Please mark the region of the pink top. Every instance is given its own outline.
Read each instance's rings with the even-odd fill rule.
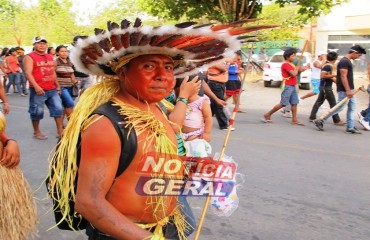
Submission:
[[[207,96],[203,96],[198,99],[192,102],[188,103],[186,114],[186,117],[184,122],[184,126],[192,128],[196,128],[198,129],[204,127],[204,118],[202,112],[202,108],[204,100],[205,101],[209,104],[210,104],[210,100]]]

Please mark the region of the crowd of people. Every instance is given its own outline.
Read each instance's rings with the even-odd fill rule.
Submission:
[[[298,78],[299,72],[310,70],[310,65],[302,66],[293,63],[297,58],[297,49],[289,48],[284,52],[284,57],[285,61],[281,68],[283,79],[282,86],[281,101],[269,111],[265,113],[261,119],[262,123],[272,123],[271,116],[279,110],[284,108],[283,114],[290,113],[290,109],[286,111],[288,105],[291,109],[292,115],[283,115],[292,119],[292,124],[296,125],[305,126],[302,122],[297,119],[297,114],[298,104],[305,99],[317,95],[317,99],[313,106],[309,119],[320,131],[324,131],[324,124],[326,120],[332,117],[335,125],[342,126],[347,125],[345,133],[358,134],[363,133],[356,128],[354,119],[355,113],[355,106],[356,102],[354,97],[355,91],[353,66],[352,61],[362,56],[362,54],[366,54],[366,50],[359,45],[354,45],[349,50],[347,54],[336,64],[338,57],[337,52],[319,52],[318,59],[313,62],[312,73],[313,73],[311,81],[312,87],[312,91],[301,97],[298,96]],[[363,126],[365,130],[370,130],[367,114],[369,109],[359,112],[359,123]],[[330,111],[321,118],[316,117],[318,110],[326,99],[329,103],[330,107],[334,111]],[[345,122],[340,119],[338,113],[343,110],[347,103],[347,121]],[[338,102],[336,99],[333,89],[333,84],[336,84],[336,88],[338,95]],[[370,81],[370,63],[368,66],[368,75]],[[344,99],[349,100],[342,102],[343,104],[335,106]]]
[[[150,45],[150,51],[133,50],[118,56],[106,54],[107,64],[97,63],[96,48],[92,49],[89,44],[98,39],[79,36],[73,39],[75,51],[72,58],[67,47],[62,45],[55,48],[48,48],[48,40],[43,37],[34,37],[33,42],[33,51],[25,56],[23,48],[11,48],[1,60],[0,65],[4,79],[0,84],[0,97],[3,102],[3,110],[5,114],[10,113],[6,94],[10,93],[13,82],[16,87],[12,90],[20,96],[30,95],[29,111],[33,129],[33,139],[42,140],[49,138],[40,130],[40,122],[44,116],[44,106],[48,107],[51,117],[55,118],[56,130],[56,137],[61,138],[56,155],[56,162],[60,161],[61,166],[65,166],[65,156],[70,160],[77,159],[78,165],[78,184],[68,190],[79,188],[77,192],[65,192],[60,197],[66,197],[69,201],[71,194],[75,197],[75,210],[89,222],[85,230],[90,239],[162,239],[166,238],[183,239],[194,231],[196,223],[188,204],[186,198],[173,196],[144,198],[136,194],[134,186],[143,179],[135,172],[140,162],[150,152],[172,155],[187,155],[190,151],[192,156],[207,156],[209,152],[213,126],[213,115],[217,121],[220,130],[234,130],[224,109],[229,100],[238,109],[244,71],[240,52],[234,50],[234,56],[208,65],[207,71],[203,72],[196,70],[195,75],[191,75],[197,67],[187,66],[181,70],[183,74],[175,74],[180,67],[177,57],[184,52],[169,51],[165,53]],[[299,98],[297,90],[299,72],[311,70],[310,66],[295,66],[297,50],[289,47],[284,53],[285,62],[282,66],[283,85],[280,102],[262,116],[261,121],[267,124],[272,122],[271,115],[290,104],[292,114],[291,121],[292,125],[304,125],[297,117],[299,102],[308,97],[319,95],[308,118],[322,132],[326,120],[331,117],[336,125],[347,125],[346,132],[354,134],[362,133],[355,127],[354,118],[355,105],[352,61],[367,52],[360,46],[356,45],[349,49],[349,53],[334,66],[338,56],[335,52],[321,53],[313,64],[313,92]],[[119,107],[119,113],[136,139],[135,145],[137,150],[132,157],[126,171],[117,177],[117,167],[121,158],[121,141],[115,128],[115,123],[105,113],[95,111],[102,105],[107,104]],[[338,115],[344,105],[322,119],[318,119],[316,115],[319,108],[326,99],[332,108],[336,103],[332,85],[337,84],[338,101],[348,97],[347,123],[342,122]],[[9,167],[17,166],[19,159],[19,152],[17,143],[4,134],[0,138],[7,150],[0,164]],[[359,121],[365,129],[370,130],[370,103],[368,108],[359,114]],[[96,68],[106,76],[102,83],[92,84],[91,78]],[[83,104],[76,104],[72,91],[77,84],[81,92],[80,99]],[[199,148],[193,150],[192,140],[204,148],[199,155]],[[55,171],[51,177],[61,177]],[[100,43],[108,40],[101,36]],[[61,204],[63,200],[53,199]],[[178,177],[187,177],[182,173]],[[370,63],[368,69],[370,80]],[[64,190],[64,186],[57,186]],[[370,95],[370,84],[368,90]]]

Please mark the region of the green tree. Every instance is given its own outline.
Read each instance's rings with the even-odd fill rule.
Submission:
[[[284,7],[287,5],[295,4],[299,6],[297,13],[302,15],[305,22],[313,18],[313,17],[317,17],[321,15],[321,14],[325,14],[329,13],[332,8],[333,7],[349,1],[350,0],[271,0],[269,1],[273,1],[278,4],[279,4],[280,7]]]
[[[193,20],[206,19],[207,21],[211,20],[215,20],[223,22],[228,22],[241,20],[256,17],[261,12],[264,7],[261,0],[190,0],[184,1],[162,0],[138,0],[139,4],[143,10],[165,19],[180,20],[180,19]],[[303,24],[313,18],[329,12],[333,6],[339,5],[349,0],[268,0],[275,2],[283,9],[291,5],[298,6],[296,13],[302,16],[299,19]]]
[[[126,19],[130,21],[135,21],[135,18],[138,17],[147,24],[150,23],[152,24],[158,22],[158,18],[149,15],[145,12],[140,9],[135,0],[120,0],[115,3],[115,7],[113,8],[109,6],[104,8],[100,11],[93,15],[92,16],[92,26],[107,30],[107,22],[110,21],[120,24],[121,20]]]
[[[272,3],[264,6],[262,12],[258,17],[263,19],[259,23],[268,24],[276,24],[280,25],[278,30],[273,29],[271,30],[265,30],[261,32],[258,36],[259,40],[299,40],[298,32],[302,29],[302,22],[304,21],[305,17],[297,13],[300,7],[296,5],[291,5],[281,8],[278,4]]]
[[[205,21],[216,20],[222,22],[230,22],[255,17],[262,10],[262,4],[260,0],[192,0],[184,1],[162,0],[140,0],[138,1],[140,8],[155,16],[158,16],[165,19],[180,20],[180,19],[193,20],[205,19]]]

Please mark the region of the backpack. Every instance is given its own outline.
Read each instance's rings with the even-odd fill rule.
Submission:
[[[129,165],[133,159],[136,153],[137,149],[137,139],[136,134],[134,128],[129,131],[129,127],[125,127],[125,117],[118,113],[119,107],[111,105],[114,103],[110,101],[103,104],[96,109],[92,114],[98,114],[106,116],[112,123],[121,140],[121,153],[119,161],[118,170],[117,168],[116,178],[122,174]],[[61,213],[60,208],[57,203],[53,199],[53,209],[55,220],[59,229],[66,230],[81,230],[85,229],[88,222],[80,215],[75,213],[74,208],[75,203],[73,200],[69,200],[68,205],[69,203],[70,210],[68,214],[71,220],[72,218],[72,223],[68,223],[67,218],[63,219],[63,215]],[[77,166],[79,165],[80,157],[80,137],[78,141],[77,162]],[[77,174],[74,181],[75,193],[77,189],[77,186],[78,174]],[[49,179],[46,179],[46,186],[50,194],[49,185]],[[57,191],[53,191],[54,197],[58,196]],[[53,176],[53,172],[51,172],[51,177]],[[50,164],[55,164],[55,161]]]

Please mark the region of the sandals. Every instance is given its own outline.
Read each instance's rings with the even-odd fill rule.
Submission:
[[[306,125],[301,122],[293,122],[291,124],[293,125],[304,126]]]
[[[260,122],[267,123],[272,123],[272,120],[271,119],[267,119],[264,117],[263,116],[260,120],[262,121]]]
[[[33,138],[40,140],[46,140],[48,137],[45,135],[41,133],[35,135],[33,135]]]

